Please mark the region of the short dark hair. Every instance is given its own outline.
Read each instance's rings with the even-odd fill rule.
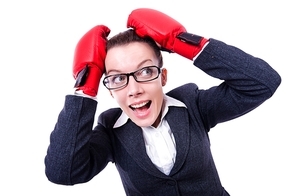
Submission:
[[[128,29],[128,30],[121,32],[115,35],[108,40],[107,45],[106,47],[107,51],[114,47],[119,46],[125,45],[130,43],[137,42],[147,43],[153,50],[155,54],[158,57],[159,65],[157,66],[162,67],[163,65],[163,60],[160,48],[157,45],[153,39],[149,37],[141,37],[137,35],[133,29]]]

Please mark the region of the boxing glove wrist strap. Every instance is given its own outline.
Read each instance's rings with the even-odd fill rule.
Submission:
[[[196,35],[185,32],[177,36],[177,39],[175,40],[174,47],[174,52],[175,52],[191,60],[200,52],[201,52],[203,47],[208,41],[206,38]]]
[[[90,64],[89,64],[78,74],[76,82],[77,83],[73,86],[78,90],[82,90],[83,92],[84,93],[90,96],[95,97],[97,94],[100,79],[103,73],[97,66]]]

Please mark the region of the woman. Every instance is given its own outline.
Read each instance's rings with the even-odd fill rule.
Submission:
[[[229,195],[222,185],[217,172],[211,152],[208,131],[217,124],[236,118],[254,109],[273,95],[281,81],[280,76],[264,61],[250,55],[235,47],[214,39],[207,39],[203,37],[187,33],[184,27],[176,21],[163,13],[150,9],[137,9],[132,12],[127,20],[129,29],[116,35],[107,41],[107,37],[110,31],[106,26],[96,26],[84,35],[78,43],[76,48],[73,69],[73,73],[76,80],[76,89],[75,94],[66,96],[65,104],[52,133],[49,148],[45,159],[46,169],[46,174],[49,180],[55,183],[69,185],[86,182],[102,171],[109,162],[115,163],[122,180],[126,195],[204,195],[214,196]],[[167,81],[167,70],[164,68],[160,49],[178,54],[193,61],[193,65],[212,76],[224,80],[219,86],[215,86],[207,90],[198,89],[197,85],[192,83],[178,87],[165,94],[163,88]],[[95,99],[101,76],[105,73],[103,84],[109,90],[112,97],[117,101],[119,108],[113,108],[106,111],[101,114],[95,127],[93,129],[94,117],[97,103]],[[180,66],[180,70],[185,71],[186,66]]]

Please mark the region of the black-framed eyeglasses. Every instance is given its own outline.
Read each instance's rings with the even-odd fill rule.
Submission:
[[[158,78],[160,73],[161,73],[161,69],[157,66],[153,66],[155,65],[151,66],[144,67],[136,71],[129,73],[124,73],[106,76],[103,80],[103,83],[105,87],[109,90],[111,90],[123,88],[128,85],[129,80],[129,76],[133,76],[134,80],[140,83],[142,82],[146,82],[154,80]]]

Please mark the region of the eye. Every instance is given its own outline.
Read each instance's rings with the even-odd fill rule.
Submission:
[[[141,77],[148,77],[154,74],[152,73],[154,72],[152,67],[146,67],[142,69],[137,72],[137,75]]]
[[[115,85],[124,83],[126,80],[126,75],[120,74],[119,75],[115,75],[110,77],[110,81],[112,84],[116,84]]]

